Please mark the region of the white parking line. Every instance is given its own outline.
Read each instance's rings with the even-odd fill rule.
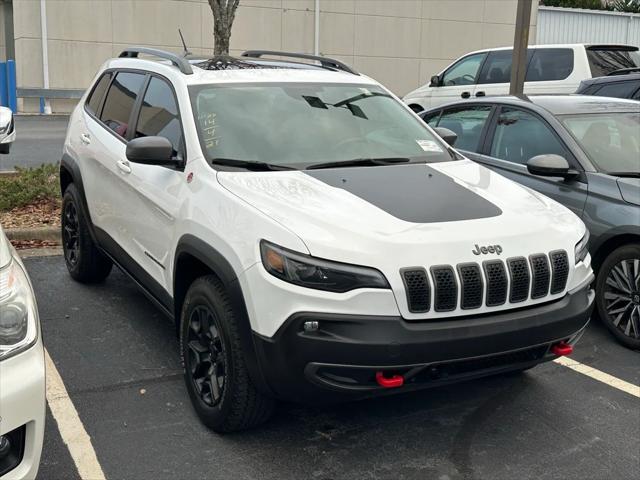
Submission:
[[[601,382],[607,385],[634,396],[640,399],[640,386],[638,386],[615,377],[606,373],[567,357],[558,357],[554,362],[569,368],[575,371]]]
[[[46,375],[46,397],[53,416],[57,423],[60,434],[69,451],[81,478],[87,480],[104,480],[105,476],[98,461],[90,439],[69,396],[62,380],[48,352],[45,349]]]

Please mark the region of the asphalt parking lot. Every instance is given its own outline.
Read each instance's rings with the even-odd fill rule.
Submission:
[[[0,155],[0,172],[14,170],[16,166],[25,168],[41,166],[44,162],[48,164],[60,162],[69,117],[64,115],[39,116],[21,115],[15,115],[15,122],[17,135],[14,143],[11,148],[11,153],[7,155]]]
[[[498,377],[415,393],[322,408],[283,404],[274,419],[259,429],[220,437],[201,426],[190,405],[183,383],[174,328],[121,272],[115,270],[103,285],[83,286],[69,279],[61,256],[25,259],[38,299],[45,344],[92,443],[98,461],[107,479],[352,479],[572,479],[637,478],[640,467],[640,399],[555,363],[544,364],[524,374]],[[640,356],[616,344],[598,323],[591,323],[572,358],[635,385],[640,385]],[[49,411],[40,479],[72,479],[80,477],[55,420]]]

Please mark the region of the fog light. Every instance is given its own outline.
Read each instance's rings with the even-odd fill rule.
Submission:
[[[11,448],[11,444],[10,439],[4,436],[0,436],[0,459],[3,459],[10,452]]]
[[[319,322],[317,321],[305,321],[303,325],[304,331],[307,332],[314,332],[318,330],[319,328]]]

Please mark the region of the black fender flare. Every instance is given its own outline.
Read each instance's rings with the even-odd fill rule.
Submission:
[[[61,159],[59,168],[60,172],[60,183],[61,195],[64,196],[65,189],[66,186],[64,182],[63,170],[67,172],[71,177],[71,181],[76,187],[80,195],[80,197],[82,213],[87,220],[87,226],[93,241],[97,245],[99,245],[96,235],[86,199],[85,191],[79,166],[76,160],[72,156],[67,153],[64,153]]]
[[[187,254],[195,258],[203,264],[217,276],[225,288],[238,322],[241,346],[249,374],[254,384],[262,393],[273,396],[273,391],[269,386],[258,360],[253,332],[247,310],[244,295],[236,273],[232,266],[224,256],[208,243],[190,234],[185,234],[179,239],[175,253],[173,274],[174,278],[175,323],[179,326],[182,303],[175,298],[178,265],[181,255]]]

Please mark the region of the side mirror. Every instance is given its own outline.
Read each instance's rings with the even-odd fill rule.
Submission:
[[[431,77],[430,82],[430,87],[437,87],[441,86],[441,79],[439,75],[435,75]]]
[[[444,127],[437,127],[433,130],[448,144],[453,147],[458,137],[456,133],[449,129]]]
[[[126,156],[129,161],[136,163],[150,165],[177,166],[181,162],[173,157],[173,147],[170,141],[164,137],[154,136],[147,137],[142,137],[131,140],[127,145],[126,150]]]
[[[571,169],[569,164],[565,158],[559,155],[553,154],[544,154],[530,158],[526,164],[528,172],[534,175],[556,177],[561,177],[568,179],[575,177],[579,174],[576,170]]]

